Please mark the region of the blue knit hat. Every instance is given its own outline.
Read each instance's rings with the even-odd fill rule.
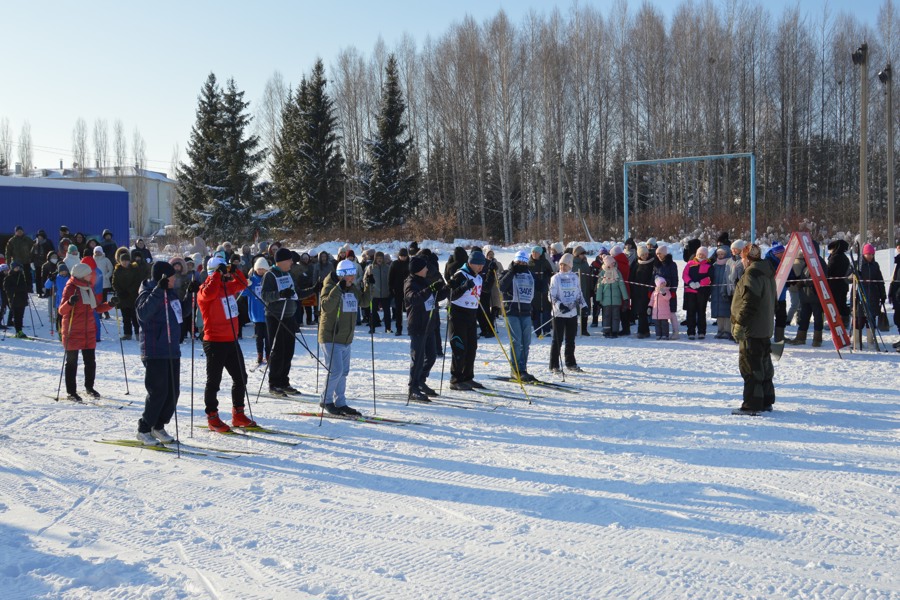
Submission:
[[[468,263],[474,265],[482,265],[486,264],[486,260],[484,254],[478,250],[474,250],[468,260]]]

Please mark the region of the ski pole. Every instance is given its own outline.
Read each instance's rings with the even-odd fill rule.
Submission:
[[[281,316],[279,320],[279,325],[269,340],[268,339],[270,350],[270,360],[267,361],[262,376],[256,399],[258,402],[261,391],[266,379],[266,375],[268,371],[269,364],[271,361],[271,357],[275,352],[275,338],[278,334],[280,329],[286,308],[287,301],[284,300]]]
[[[513,361],[509,357],[490,320],[489,316],[483,306],[479,302],[479,305],[488,320],[488,323],[491,331],[494,335],[510,367],[513,368]],[[524,385],[520,375],[517,380],[529,404],[531,404],[531,400],[524,386]],[[512,339],[510,336],[510,344],[512,344]],[[517,367],[516,372],[518,373]]]
[[[326,353],[326,361],[325,368],[327,373],[326,378],[325,387],[322,394],[322,399],[320,409],[320,421],[319,426],[322,426],[324,418],[325,405],[327,404],[327,399],[326,399],[329,388],[329,384],[331,379],[334,350],[337,326],[341,316],[341,305],[339,304],[336,318],[332,333],[332,337],[331,350],[330,354]],[[324,315],[324,312],[320,312],[320,315]]]
[[[119,315],[118,302],[116,308],[116,321],[117,337],[119,337],[121,358],[122,356],[123,369],[126,385],[126,395],[130,395],[130,391],[127,376],[127,370],[125,362],[124,351],[124,347],[122,337],[119,333]]]
[[[63,359],[61,367],[56,400],[58,403],[60,392],[64,369],[67,361],[67,347],[73,322],[74,321],[72,311],[74,309],[70,304],[69,322],[63,344],[64,348]],[[75,285],[74,293],[80,293]]]
[[[517,378],[521,384],[522,376],[522,372],[518,363],[518,359],[513,344],[513,336],[511,332],[508,316],[505,308],[505,304],[502,300],[502,293],[499,286],[499,279],[495,277],[495,283],[498,290],[501,294],[501,313],[503,316],[505,322],[509,340],[510,347],[510,351],[513,356],[514,365]],[[524,344],[524,340],[519,340],[520,344]]]
[[[29,311],[29,315],[32,327],[33,332],[33,336],[37,338],[36,331],[34,320],[34,314],[35,310],[32,307],[31,303],[29,303],[28,307]],[[29,293],[28,297],[29,301],[31,300],[30,295]]]
[[[452,303],[448,299],[447,310],[447,322],[445,330],[444,343],[444,351],[442,357],[442,361],[441,378],[439,388],[439,396],[442,392],[442,386],[444,377],[446,358],[447,346],[449,338],[450,315]]]
[[[33,299],[29,293],[28,297],[30,302],[30,305],[34,312],[37,313],[39,323],[43,329],[43,322],[37,309]],[[32,320],[33,322],[33,318],[32,316]]]
[[[247,387],[248,379],[245,367],[242,353],[235,328],[234,319],[235,317],[232,312],[231,307],[230,296],[227,291],[226,283],[223,277],[221,281],[227,307],[227,312],[231,330],[233,335],[235,348],[239,362],[244,393],[247,404],[247,409],[250,415],[250,420],[253,421],[252,408],[249,397],[249,392]]]
[[[172,396],[175,405],[173,413],[175,421],[176,444],[177,458],[181,457],[180,449],[179,432],[177,412],[177,402],[174,377],[174,367],[173,358],[170,356],[168,360],[168,369],[167,378],[169,379]],[[172,343],[170,326],[169,313],[168,282],[167,287],[163,289],[165,318],[169,351],[171,355],[171,347]]]
[[[318,339],[318,333],[317,331],[316,339],[316,384],[315,393],[318,394],[319,382],[319,370],[320,360],[319,362],[320,345]],[[321,295],[317,293],[317,297],[318,309],[316,314],[317,316],[317,330],[319,326],[318,322],[319,316],[321,313]]]
[[[327,370],[327,366],[319,359],[317,354],[314,354],[305,341],[305,337],[302,332],[302,328],[300,331],[301,336],[303,336],[303,340],[297,337],[297,334],[289,329],[283,323],[281,319],[278,322],[279,329],[283,327],[289,334],[293,336],[294,340],[302,346],[309,354],[311,356],[316,359],[317,363]],[[259,296],[253,291],[252,287],[247,288],[253,296],[268,308],[268,304]],[[269,339],[270,344],[274,341]]]
[[[551,318],[532,330],[532,334],[538,333],[539,336],[543,336],[543,334],[538,332],[542,331],[545,326],[552,323],[553,319],[552,315]]]
[[[196,300],[196,292],[192,292],[192,297],[191,304],[192,308],[191,319],[191,335],[192,339],[191,346],[191,400],[190,423],[189,437],[193,438],[194,395],[194,368],[195,350]]]
[[[377,414],[375,381],[375,370],[374,347],[374,327],[370,326],[371,353],[372,371],[373,404],[373,414]],[[370,314],[373,324],[375,315],[373,305],[373,301],[370,297]]]

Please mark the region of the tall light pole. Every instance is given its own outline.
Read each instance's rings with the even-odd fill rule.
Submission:
[[[886,86],[887,106],[887,184],[888,188],[887,203],[887,243],[893,249],[895,231],[894,226],[895,222],[894,217],[895,202],[894,197],[894,161],[893,157],[894,147],[894,135],[892,93],[892,76],[891,63],[888,63],[886,67],[878,74],[879,80]]]
[[[866,243],[867,231],[867,138],[868,92],[867,58],[868,50],[867,44],[863,43],[852,55],[853,64],[860,66],[861,88],[860,133],[860,157],[859,212],[859,224],[860,230],[859,245],[860,249]]]

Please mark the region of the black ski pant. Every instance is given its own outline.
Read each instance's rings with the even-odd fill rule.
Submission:
[[[552,321],[553,333],[550,358],[550,369],[560,369],[560,351],[565,341],[564,354],[565,366],[570,367],[577,365],[574,353],[575,347],[575,339],[577,334],[578,324],[578,316],[571,317],[554,317]],[[607,322],[604,319],[604,328]]]
[[[435,346],[432,331],[426,333],[418,334],[410,334],[410,372],[408,384],[409,390],[412,391],[420,388],[421,384],[425,383],[436,360]]]
[[[144,410],[141,417],[138,421],[138,432],[148,433],[153,429],[160,429],[169,423],[176,409],[180,387],[180,359],[142,359],[146,370],[145,377],[145,387],[147,391]]]
[[[459,383],[474,380],[474,365],[478,343],[476,309],[469,309],[454,305],[450,308],[449,341],[452,350],[451,371],[451,383]]]
[[[78,363],[78,356],[79,350],[66,350],[65,375],[66,390],[68,394],[73,394],[77,393],[77,388],[76,379]],[[95,349],[82,349],[81,351],[84,362],[85,386],[86,389],[93,389],[96,372]]]
[[[13,306],[11,309],[11,319],[13,324],[16,331],[22,331],[24,327],[24,314],[27,306]]]
[[[383,310],[384,315],[383,319],[384,325],[386,330],[391,328],[391,300],[390,296],[385,298],[372,298],[372,306],[369,323],[370,332],[374,332],[375,328],[381,325],[381,320],[378,314],[379,309]]]
[[[742,408],[750,410],[761,410],[775,402],[774,375],[774,368],[771,358],[771,342],[769,338],[748,338],[739,342],[739,369],[744,382]]]
[[[687,314],[687,332],[689,336],[697,334],[706,336],[707,326],[706,314],[707,304],[707,296],[699,291],[698,293],[685,293],[684,303]]]
[[[787,315],[786,300],[780,300],[776,303],[775,318],[775,328],[782,328],[786,327],[787,321]]]
[[[266,322],[256,322],[254,325],[254,331],[256,339],[256,347],[258,355],[263,355],[268,359],[270,355],[271,345],[270,347],[268,332],[268,327]]]
[[[822,307],[817,298],[815,302],[800,302],[798,321],[798,331],[808,332],[809,327],[810,317],[814,318],[814,331],[822,332],[824,327],[823,318],[824,316]]]
[[[137,318],[135,307],[120,307],[123,320],[123,327],[124,335],[129,336],[137,336],[140,330]]]
[[[489,292],[487,295],[488,298],[483,297],[480,302],[480,306],[477,310],[477,320],[481,337],[488,338],[494,337],[492,326],[489,316],[491,314],[491,310],[489,304]],[[487,303],[484,302],[487,299]]]
[[[632,315],[637,315],[638,334],[650,334],[650,327],[648,311],[649,301],[643,289],[633,287],[632,289],[636,291],[635,297],[632,300]]]
[[[404,307],[404,295],[402,293],[393,295],[393,306],[396,331],[398,334],[402,334],[403,328],[403,323],[405,314]],[[431,335],[430,331],[428,335]]]
[[[203,350],[207,359],[207,380],[204,391],[205,413],[210,414],[218,411],[218,404],[217,395],[222,380],[223,370],[227,370],[232,379],[232,387],[231,394],[233,407],[240,408],[244,407],[245,394],[247,377],[242,353],[236,341],[222,342],[203,341]]]
[[[266,319],[268,337],[271,341],[271,353],[269,361],[269,388],[284,388],[290,385],[289,377],[291,364],[295,351],[295,343],[294,332],[298,328],[294,316],[284,317],[279,327],[279,319],[267,314]]]

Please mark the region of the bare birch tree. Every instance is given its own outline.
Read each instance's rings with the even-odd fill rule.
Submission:
[[[95,166],[100,171],[101,177],[104,173],[104,170],[108,167],[109,157],[109,151],[108,130],[107,121],[99,118],[95,120],[93,131],[93,141],[95,161]]]
[[[18,159],[22,169],[22,175],[29,177],[34,166],[33,161],[33,146],[30,123],[26,120],[22,126],[20,133],[18,147]]]

